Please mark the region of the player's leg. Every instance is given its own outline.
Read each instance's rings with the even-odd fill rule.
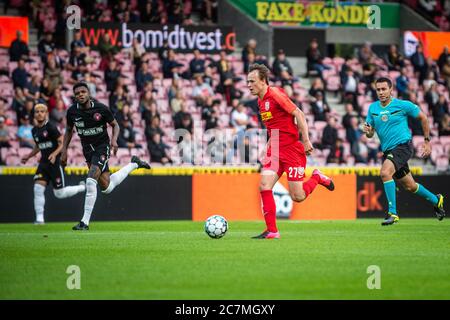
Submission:
[[[86,189],[84,209],[84,213],[80,223],[73,227],[73,230],[89,230],[89,224],[91,215],[96,201],[97,195],[97,181],[99,180],[101,173],[101,169],[95,164],[90,164],[89,169],[88,176],[86,180]],[[91,159],[95,160],[94,157]]]
[[[276,206],[272,190],[279,178],[278,173],[272,170],[263,169],[261,175],[261,179],[259,187],[263,208],[263,212],[266,225],[266,230],[258,236],[252,238],[259,239],[264,239],[279,238],[279,235],[276,223]]]
[[[383,182],[384,189],[386,197],[388,201],[388,215],[381,225],[388,225],[398,221],[399,220],[396,207],[396,184],[393,178],[394,174],[396,170],[394,163],[390,159],[386,159],[383,163],[381,168],[380,175]]]
[[[150,165],[144,161],[140,160],[137,156],[133,156],[130,163],[121,168],[121,169],[110,176],[108,171],[105,175],[102,172],[99,182],[102,192],[107,194],[111,193],[114,189],[116,187],[133,171],[139,168],[143,168],[150,169]]]
[[[445,216],[445,212],[443,207],[444,197],[440,194],[435,194],[430,191],[422,185],[416,182],[409,170],[407,174],[397,180],[402,186],[406,190],[412,193],[414,193],[420,196],[428,201],[433,204],[437,218],[441,221]]]
[[[34,207],[36,216],[35,223],[36,224],[44,224],[44,217],[45,195],[45,190],[47,185],[47,181],[42,179],[36,179],[34,183]]]
[[[53,191],[56,198],[61,199],[68,198],[73,196],[86,190],[85,183],[75,186],[65,186],[65,180],[64,171],[62,167],[59,163],[54,164],[56,165],[52,165],[51,171],[52,179]]]

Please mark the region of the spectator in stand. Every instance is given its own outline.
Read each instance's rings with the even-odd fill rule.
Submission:
[[[344,157],[344,152],[343,143],[342,139],[338,138],[336,141],[335,145],[334,145],[330,148],[330,152],[327,157],[327,164],[329,163],[338,164],[342,164],[346,163]]]
[[[421,43],[419,43],[416,48],[416,52],[410,57],[411,62],[414,68],[416,75],[419,79],[419,84],[423,85],[422,84],[426,76],[426,68],[427,70],[426,63],[426,59],[423,53],[423,47]]]
[[[153,80],[153,76],[150,71],[149,68],[148,64],[144,62],[144,63],[141,64],[141,68],[139,70],[136,74],[136,78],[135,78],[137,90],[138,92],[142,92],[143,89],[147,82],[152,82]]]
[[[63,84],[63,80],[62,71],[56,64],[56,62],[54,58],[50,58],[48,61],[47,67],[45,69],[44,76],[48,81],[49,85],[48,89],[50,94],[58,87]]]
[[[450,134],[450,118],[449,114],[445,114],[441,121],[438,125],[438,132],[439,136],[449,136]]]
[[[140,44],[137,38],[133,38],[132,46],[131,47],[129,51],[130,52],[130,56],[132,60],[135,67],[135,70],[139,70],[141,67],[142,60],[144,56],[145,52],[144,46],[140,45]]]
[[[324,64],[323,63],[323,57],[318,47],[318,43],[317,39],[313,39],[309,45],[309,46],[306,52],[307,62],[307,74],[309,75],[311,71],[315,71],[318,73],[319,77],[323,79],[323,75],[322,74],[323,70],[328,70],[332,68]]]
[[[12,41],[12,42],[9,49],[10,61],[13,62],[19,61],[21,59],[27,60],[29,55],[29,50],[28,46],[25,41],[21,40],[23,35],[22,31],[17,31],[16,35],[17,35],[16,39]]]
[[[256,57],[254,53],[250,52],[247,56],[247,64],[245,65],[243,70],[245,74],[248,73],[249,68],[252,64],[256,63]]]
[[[161,20],[160,15],[158,12],[157,3],[153,3],[153,1],[151,0],[147,0],[145,3],[144,7],[140,10],[141,13],[140,18],[140,22],[143,23],[160,24]]]
[[[24,107],[20,112],[18,119],[19,119],[19,123],[22,123],[22,120],[28,118],[30,122],[31,123],[34,118],[34,101],[30,99],[27,99],[24,105]]]
[[[191,114],[187,111],[187,107],[185,103],[184,102],[181,106],[181,110],[173,116],[174,127],[176,130],[179,129],[184,129],[188,131],[192,134],[193,132],[193,120]]]
[[[118,78],[122,75],[117,65],[117,63],[114,59],[109,62],[109,66],[108,67],[105,71],[104,73],[104,77],[106,85],[106,88],[108,92],[112,92],[116,87]]]
[[[131,105],[132,103],[131,99],[126,93],[123,86],[119,85],[117,85],[115,91],[110,95],[109,100],[109,106],[113,114],[118,113],[116,112],[121,111],[124,105]]]
[[[404,59],[402,55],[398,52],[398,48],[396,44],[391,44],[388,52],[385,58],[385,61],[388,67],[389,72],[390,71],[400,71],[404,66]]]
[[[362,134],[362,132],[359,127],[359,121],[357,117],[354,117],[350,118],[350,125],[346,130],[346,140],[350,143],[351,149],[353,148],[355,143],[356,144],[359,140],[359,139]]]
[[[212,129],[218,128],[219,116],[219,112],[218,105],[220,105],[220,101],[213,101],[212,97],[209,97],[206,101],[206,102],[202,109],[202,120],[205,120],[205,131]]]
[[[358,113],[355,111],[354,110],[353,105],[350,103],[346,103],[345,106],[345,110],[346,112],[342,118],[342,127],[343,125],[344,129],[347,129],[351,127],[351,118],[356,117],[358,117]]]
[[[436,0],[419,0],[418,3],[419,7],[418,7],[420,12],[421,11],[428,19],[433,20],[437,13],[438,3],[438,1]]]
[[[398,96],[404,98],[408,88],[409,80],[409,79],[407,75],[407,70],[404,66],[402,69],[401,67],[401,73],[396,79],[396,87],[398,92]]]
[[[240,98],[241,94],[234,86],[235,74],[230,62],[227,57],[226,51],[222,50],[220,53],[220,60],[216,64],[218,71],[220,75],[220,84],[216,90],[224,95],[228,105],[230,105],[232,100],[236,98]]]
[[[146,109],[150,109],[151,104],[154,103],[156,104],[156,100],[152,91],[150,90],[143,90],[145,91],[141,94],[141,98],[139,104],[139,109],[142,114],[144,114],[144,112]]]
[[[434,110],[435,106],[438,102],[439,100],[439,96],[438,87],[437,83],[433,83],[425,94],[424,99],[425,101],[428,105],[428,109],[430,110]]]
[[[182,91],[180,90],[179,89],[176,93],[175,97],[170,101],[170,107],[172,111],[172,114],[175,114],[181,110],[181,106],[183,105],[185,100],[183,97]]]
[[[160,117],[161,116],[157,115],[152,118],[151,117],[150,123],[146,126],[145,130],[145,134],[147,141],[151,141],[153,137],[155,134],[159,134],[161,137],[165,135],[166,134],[164,132],[160,126]]]
[[[65,126],[66,115],[66,111],[64,101],[60,99],[56,102],[56,106],[53,109],[50,114],[50,120],[54,125],[59,126]]]
[[[450,91],[450,57],[448,57],[446,62],[443,66],[442,71],[442,76],[444,80],[448,90]]]
[[[118,144],[119,148],[141,148],[142,146],[136,142],[135,131],[134,133],[133,127],[131,123],[131,119],[127,116],[123,118],[122,117],[119,123],[120,127],[120,131],[118,139]]]
[[[437,81],[435,80],[435,76],[433,72],[431,71],[430,71],[427,76],[425,80],[424,78],[423,84],[423,88],[425,92],[429,90],[433,84],[437,84]]]
[[[48,108],[50,114],[55,107],[56,109],[56,105],[59,100],[61,100],[64,102],[65,108],[70,104],[71,104],[70,101],[66,101],[62,95],[61,93],[61,89],[59,87],[54,90],[53,94],[50,98],[49,97]]]
[[[273,72],[277,80],[281,81],[283,86],[287,84],[292,85],[293,79],[293,70],[288,60],[287,60],[283,49],[279,49],[281,50],[278,50],[277,56],[274,61],[272,67]]]
[[[31,80],[24,89],[24,93],[27,98],[35,101],[36,102],[39,100],[40,96],[40,89],[41,83],[40,79],[38,75],[33,75]]]
[[[370,42],[366,42],[358,51],[358,58],[359,62],[363,65],[367,64],[372,63],[375,58],[377,58],[376,54],[372,51],[372,47]]]
[[[215,24],[217,23],[218,19],[218,10],[219,0],[203,0],[202,15],[203,21],[206,25]]]
[[[356,163],[367,163],[368,149],[361,139],[363,135],[362,131],[359,127],[359,123],[358,118],[354,117],[350,119],[350,127],[346,131],[346,137],[350,144],[351,153],[354,157]]]
[[[85,82],[87,84],[90,95],[90,97],[94,98],[95,100],[97,93],[97,91],[95,77],[92,76],[90,72],[88,72],[84,74],[84,77],[83,82]]]
[[[26,101],[27,100],[23,92],[22,88],[18,87],[16,88],[15,89],[15,93],[12,104],[12,108],[16,113],[16,117],[17,121],[19,121],[21,113],[24,108]]]
[[[67,65],[67,69],[72,72],[71,79],[73,83],[80,81],[83,77],[84,73],[88,71],[86,59],[86,54],[82,53],[80,47],[75,46],[74,50],[69,60],[69,64]]]
[[[172,161],[169,157],[166,152],[166,149],[169,149],[169,146],[166,145],[162,142],[160,134],[156,133],[152,137],[148,144],[148,148],[150,156],[152,162],[161,163],[163,164],[172,163]]]
[[[203,78],[201,74],[196,74],[195,79],[196,84],[194,87],[192,91],[192,97],[196,100],[197,106],[204,106],[206,99],[213,96],[214,92],[210,85],[204,82]]]
[[[241,102],[239,102],[236,108],[232,110],[230,120],[231,126],[234,128],[238,135],[245,132],[250,122],[250,119],[247,111],[245,105]]]
[[[102,58],[109,57],[109,59],[115,55],[118,51],[118,50],[111,42],[111,40],[109,34],[105,32],[101,38],[100,39],[98,45],[98,49]]]
[[[315,101],[311,103],[311,106],[312,112],[314,116],[314,121],[326,121],[327,115],[331,110],[327,103],[323,100],[323,96],[321,92],[317,90],[315,97]]]
[[[7,127],[6,125],[6,121],[5,117],[1,116],[0,117],[0,149],[3,148],[9,148],[11,147],[10,142],[9,132]],[[0,159],[0,160],[4,160],[2,159]]]
[[[160,118],[160,115],[157,109],[157,105],[155,101],[150,102],[152,103],[144,104],[144,109],[142,113],[142,118],[144,121],[146,127],[149,127],[153,118],[156,117]]]
[[[45,64],[47,63],[47,58],[49,54],[53,52],[55,47],[56,47],[55,43],[53,39],[53,34],[49,32],[45,33],[44,38],[39,42],[38,47],[38,53],[40,57],[42,62]]]
[[[21,119],[21,124],[19,127],[17,132],[17,136],[19,140],[19,145],[20,147],[29,148],[34,148],[34,140],[32,134],[32,130],[33,126],[30,123],[30,116],[26,115]]]
[[[180,0],[170,0],[167,6],[168,24],[179,24],[179,25],[183,24],[184,20],[183,8],[182,1]]]
[[[81,30],[76,30],[73,35],[74,37],[74,38],[70,45],[71,51],[75,51],[74,50],[75,47],[79,47],[82,52],[87,54],[88,53],[90,48],[87,46],[82,38]]]
[[[208,65],[205,69],[205,72],[203,76],[204,82],[208,84],[213,88],[213,69],[209,66]]]
[[[191,77],[195,77],[198,74],[203,74],[205,71],[205,61],[201,56],[200,52],[197,48],[193,51],[194,57],[190,62],[189,67],[190,65],[190,71]]]
[[[321,143],[320,147],[322,148],[320,149],[329,149],[333,148],[336,144],[338,138],[337,121],[335,117],[331,116],[329,116],[327,121],[327,125],[324,127],[322,135]]]
[[[167,59],[164,59],[162,65],[163,77],[172,79],[176,76],[178,76],[179,68],[183,66],[184,65],[180,63],[175,60],[175,54],[174,50],[170,49],[168,51],[168,55]]]
[[[438,59],[437,64],[441,73],[442,73],[444,65],[446,64],[448,59],[450,56],[447,44],[446,47],[445,45],[443,51],[440,55]]]
[[[23,89],[27,87],[28,82],[27,78],[29,74],[28,73],[25,68],[25,60],[23,59],[19,59],[17,68],[12,72],[12,76],[13,84],[14,88],[15,88],[19,87]]]
[[[317,92],[321,92],[322,93],[323,101],[326,102],[326,93],[324,83],[322,79],[318,77],[315,77],[313,81],[311,86],[309,92],[308,91],[310,101],[313,102],[316,100],[316,96]]]
[[[359,79],[354,73],[352,69],[348,69],[346,73],[346,79],[344,83],[342,84],[343,86],[343,90],[344,102],[350,102],[353,104],[355,111],[356,109],[359,114],[360,110],[357,102],[358,87]]]
[[[449,114],[449,108],[448,103],[444,94],[439,94],[438,103],[434,104],[432,109],[430,109],[432,115],[434,120],[434,123],[438,124],[442,122],[443,119],[446,114]]]
[[[244,71],[247,70],[248,70],[249,65],[248,56],[250,53],[254,54],[254,56],[255,58],[257,54],[256,53],[257,41],[254,39],[249,39],[247,43],[244,47],[242,51],[242,59],[244,67]]]
[[[374,62],[375,59],[372,59],[371,62],[367,63],[362,66],[362,73],[361,82],[366,84],[366,88],[368,88],[372,82],[373,83],[375,80],[375,76],[378,69],[377,65]]]
[[[119,0],[117,4],[113,7],[113,17],[114,21],[118,22],[122,22],[124,18],[125,13],[128,11],[128,1],[124,0]]]

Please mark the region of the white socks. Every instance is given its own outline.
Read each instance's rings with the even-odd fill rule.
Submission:
[[[86,193],[85,198],[84,213],[83,217],[81,221],[87,225],[89,225],[90,217],[97,198],[97,182],[95,179],[91,178],[87,178],[86,181]]]
[[[34,205],[36,216],[36,222],[44,222],[44,213],[45,197],[44,193],[46,188],[43,186],[39,184],[35,183],[34,186]]]
[[[61,199],[71,197],[81,192],[85,192],[86,188],[85,185],[80,185],[76,186],[69,186],[59,189],[54,189],[54,194],[56,198]]]
[[[101,191],[106,194],[108,194],[112,192],[116,186],[117,186],[134,170],[138,168],[138,164],[134,163],[129,163],[118,171],[110,176],[110,182],[106,190]]]

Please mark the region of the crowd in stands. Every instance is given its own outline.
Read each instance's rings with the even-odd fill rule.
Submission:
[[[75,32],[69,51],[60,48],[54,38],[54,34],[45,30],[36,50],[28,48],[19,31],[9,50],[0,49],[0,64],[8,67],[0,73],[0,133],[1,161],[9,165],[17,164],[20,154],[33,146],[31,134],[34,103],[43,102],[49,107],[50,119],[63,131],[65,124],[65,112],[72,102],[72,84],[83,80],[89,85],[91,96],[111,108],[121,128],[118,157],[111,160],[111,165],[125,163],[133,152],[151,159],[151,163],[172,164],[185,163],[208,164],[213,161],[204,157],[199,161],[188,148],[194,148],[195,127],[200,126],[203,131],[214,129],[230,129],[237,138],[232,143],[231,154],[215,146],[226,143],[213,138],[200,141],[215,160],[237,159],[237,163],[248,163],[253,153],[257,152],[253,138],[245,135],[246,129],[263,127],[256,99],[246,89],[245,74],[252,63],[264,63],[272,70],[271,84],[281,86],[292,100],[306,115],[315,152],[309,160],[312,164],[373,164],[381,162],[381,153],[376,139],[367,140],[361,129],[370,103],[377,99],[373,80],[380,76],[389,76],[395,84],[395,96],[413,101],[429,116],[432,132],[434,150],[430,161],[443,168],[448,165],[450,146],[450,119],[448,106],[450,83],[450,57],[446,48],[437,61],[423,55],[423,49],[420,44],[412,57],[403,57],[396,45],[392,45],[383,56],[375,55],[369,42],[360,47],[355,57],[324,57],[316,40],[312,41],[305,53],[307,60],[307,75],[310,79],[310,88],[303,87],[283,50],[278,51],[272,62],[258,52],[257,42],[251,38],[244,47],[241,56],[223,51],[216,54],[203,54],[198,50],[183,54],[174,52],[166,43],[158,52],[148,52],[135,40],[131,48],[121,49],[112,45],[108,35],[104,35],[96,51],[83,42],[80,32]],[[345,106],[345,115],[340,114],[326,101],[330,93],[339,95]],[[75,142],[69,152],[69,164],[80,165],[84,163],[80,148]],[[132,7],[120,1],[112,9],[112,17],[116,17]],[[423,136],[420,124],[412,118],[410,126],[414,136]],[[184,129],[183,135],[172,139],[175,129]],[[423,139],[413,139],[417,151]],[[174,155],[173,150],[176,144],[182,151]],[[161,1],[150,1],[151,6]],[[192,1],[193,6],[202,1]]]

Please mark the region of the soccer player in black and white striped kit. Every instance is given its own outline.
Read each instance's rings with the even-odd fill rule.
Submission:
[[[85,191],[85,187],[84,183],[77,186],[65,186],[64,171],[60,163],[60,159],[63,141],[63,137],[58,130],[57,127],[48,121],[48,110],[46,105],[42,104],[37,104],[34,108],[34,115],[35,125],[32,130],[33,138],[35,142],[35,146],[31,153],[21,159],[23,164],[40,152],[41,157],[34,179],[34,205],[36,216],[35,224],[44,224],[44,215],[45,197],[44,193],[47,185],[51,181],[53,188],[54,195],[59,199],[68,198]]]

